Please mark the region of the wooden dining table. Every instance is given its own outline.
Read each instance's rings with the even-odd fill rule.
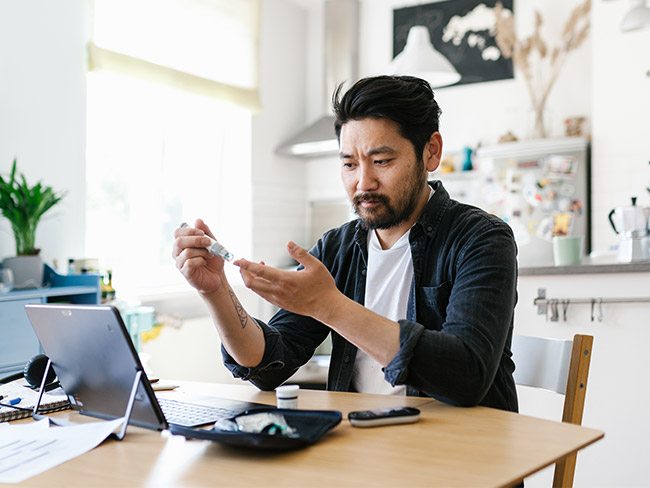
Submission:
[[[329,487],[334,488],[355,486],[418,487],[496,487],[517,485],[526,477],[603,438],[603,431],[566,423],[551,421],[484,407],[461,408],[448,405],[429,398],[362,394],[302,389],[299,394],[299,408],[310,410],[337,410],[343,413],[343,421],[322,436],[315,444],[297,450],[279,451],[240,448],[205,440],[189,440],[169,433],[129,426],[123,441],[107,440],[93,450],[22,482],[19,486],[34,487],[159,487],[163,486],[182,487],[224,486],[233,487]],[[176,390],[157,394],[184,399],[197,394],[244,400],[275,405],[275,392],[262,392],[251,386],[180,382],[182,386]],[[395,407],[410,406],[422,411],[417,423],[364,428],[353,427],[346,419],[349,411]],[[100,421],[69,410],[53,414],[77,422]]]

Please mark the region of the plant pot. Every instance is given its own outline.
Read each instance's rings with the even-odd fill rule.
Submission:
[[[38,255],[33,256],[20,256],[5,258],[2,264],[3,268],[12,270],[14,278],[14,284],[13,289],[21,289],[40,288],[42,285],[44,268],[42,258]]]

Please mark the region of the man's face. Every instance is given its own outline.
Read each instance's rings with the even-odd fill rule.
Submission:
[[[358,121],[350,121],[342,126],[340,136],[340,151],[342,180],[354,209],[358,216],[372,229],[388,229],[406,221],[412,216],[426,186],[427,174],[423,161],[417,157],[410,141],[400,135],[397,124],[391,120],[366,118]]]

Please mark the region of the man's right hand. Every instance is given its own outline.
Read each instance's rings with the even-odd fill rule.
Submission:
[[[173,232],[175,237],[172,254],[177,267],[189,283],[201,293],[208,294],[217,290],[226,283],[223,259],[210,253],[205,247],[211,244],[206,235],[214,237],[209,228],[201,219],[197,219],[194,227],[179,227]]]

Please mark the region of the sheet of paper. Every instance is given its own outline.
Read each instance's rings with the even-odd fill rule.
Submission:
[[[49,423],[46,418],[35,422],[24,424],[15,425],[8,422],[4,422],[0,423],[0,438],[4,437],[4,432],[9,432],[15,428],[19,428],[20,431],[24,433],[33,432],[40,432],[49,428]],[[8,430],[1,430],[6,428]]]
[[[109,435],[123,424],[124,417],[109,421],[101,421],[62,427],[53,427],[47,428],[48,424],[47,420],[29,424],[9,425],[1,425],[0,430],[0,483],[18,483],[52,468],[84,453],[94,448],[103,442]]]

